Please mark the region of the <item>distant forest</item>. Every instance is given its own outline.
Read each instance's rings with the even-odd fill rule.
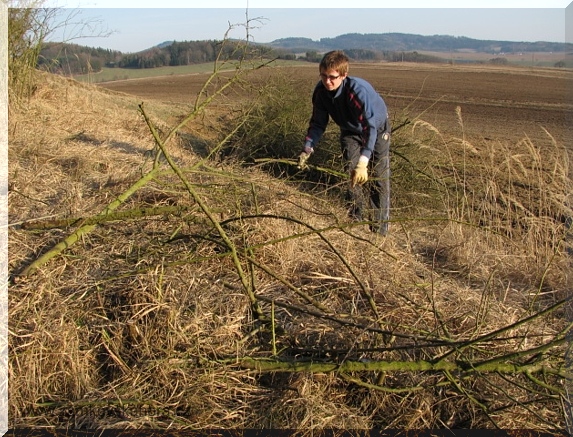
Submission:
[[[426,36],[396,33],[385,34],[347,34],[332,38],[323,38],[317,41],[306,38],[288,38],[276,40],[267,44],[251,44],[250,48],[260,57],[317,62],[325,51],[336,49],[344,50],[349,57],[356,61],[380,61],[447,62],[442,58],[423,54],[418,51],[449,52],[467,50],[492,54],[493,60],[500,60],[503,54],[521,52],[573,52],[573,43],[491,41],[441,35]],[[214,61],[221,46],[221,41],[205,40],[201,41],[168,41],[138,53],[125,53],[108,49],[94,48],[74,44],[46,43],[42,50],[38,67],[58,74],[75,75],[99,72],[103,67],[112,68],[150,68],[187,65]],[[237,42],[227,41],[223,47],[223,55],[228,59],[234,59],[244,55],[237,50]]]
[[[112,68],[131,68],[136,69],[188,65],[215,61],[217,55],[221,48],[221,42],[215,41],[192,41],[188,42],[175,42],[165,43],[137,53],[124,53],[107,49],[86,47],[74,44],[48,43],[42,49],[38,67],[57,74],[74,75],[99,72],[103,67]],[[222,55],[227,59],[236,59],[244,54],[236,50],[238,44],[231,42],[225,42]],[[288,56],[288,52],[260,46],[254,48],[259,56],[270,57]]]

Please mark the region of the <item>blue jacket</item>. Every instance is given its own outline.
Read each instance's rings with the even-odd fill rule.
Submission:
[[[377,131],[385,126],[388,115],[386,104],[370,83],[360,78],[347,76],[338,89],[332,92],[327,90],[321,80],[315,87],[312,98],[313,110],[308,129],[306,140],[312,142],[313,147],[318,143],[326,128],[330,117],[340,127],[342,132],[349,132],[363,136],[361,154],[370,158],[373,151],[377,136]]]

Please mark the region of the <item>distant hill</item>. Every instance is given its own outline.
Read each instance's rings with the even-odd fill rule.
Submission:
[[[323,51],[338,49],[344,50],[349,49],[362,49],[376,51],[427,51],[448,52],[454,50],[471,50],[493,54],[517,52],[568,52],[573,51],[573,44],[569,43],[545,42],[523,42],[488,40],[482,40],[444,35],[425,36],[421,35],[398,33],[368,34],[350,33],[331,38],[322,38],[316,41],[308,38],[285,38],[272,41],[268,46],[275,48],[288,49],[299,53],[310,50]]]

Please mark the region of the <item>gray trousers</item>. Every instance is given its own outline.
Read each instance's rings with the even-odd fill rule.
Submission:
[[[386,235],[388,231],[388,223],[390,212],[390,156],[389,152],[391,139],[391,131],[389,120],[378,132],[374,150],[369,162],[369,181],[362,186],[348,187],[346,198],[349,205],[349,214],[354,218],[361,221],[365,220],[373,222],[370,226],[371,231]],[[360,157],[363,141],[361,135],[342,130],[340,138],[341,146],[346,169],[350,173],[356,166]]]

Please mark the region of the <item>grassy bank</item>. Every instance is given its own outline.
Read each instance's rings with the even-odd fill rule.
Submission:
[[[526,137],[514,143],[466,138],[461,111],[451,113],[460,135],[446,135],[425,119],[396,113],[393,141],[392,212],[389,237],[371,234],[366,223],[349,221],[340,195],[348,179],[338,171],[336,133],[328,132],[322,154],[313,155],[310,173],[298,172],[294,160],[307,122],[308,96],[297,93],[291,77],[267,78],[256,93],[239,80],[241,100],[222,108],[215,99],[173,135],[168,134],[186,118],[175,106],[154,103],[138,108],[141,99],[46,75],[26,105],[11,106],[9,133],[9,319],[9,427],[152,429],[204,429],[289,428],[305,436],[323,428],[357,429],[495,428],[544,430],[559,434],[570,428],[570,404],[571,260],[567,253],[567,219],[570,215],[570,156],[556,140],[542,150]],[[211,98],[226,81],[215,81],[204,98]]]
[[[126,80],[144,78],[166,76],[177,75],[200,74],[208,73],[213,71],[213,63],[207,63],[203,64],[197,64],[185,66],[166,67],[162,67],[146,69],[107,68],[104,67],[101,72],[74,76],[74,79],[84,83],[98,83],[121,80]]]

